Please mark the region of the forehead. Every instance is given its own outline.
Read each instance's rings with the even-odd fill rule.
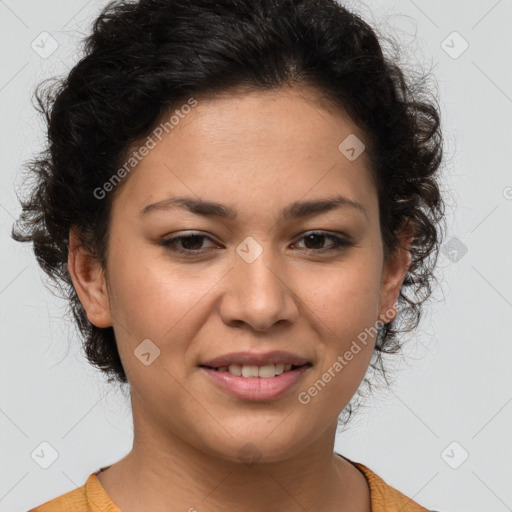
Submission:
[[[364,141],[365,135],[352,121],[345,112],[307,90],[288,89],[275,91],[226,94],[202,99],[198,98],[195,106],[174,117],[173,127],[163,132],[154,146],[135,168],[122,188],[117,202],[140,209],[152,202],[164,199],[169,196],[184,195],[214,201],[224,199],[238,210],[244,208],[270,209],[277,203],[289,203],[302,198],[306,200],[340,193],[352,200],[363,203],[369,213],[376,207],[375,189],[369,168],[369,159],[364,151],[353,161],[339,147],[345,141]],[[160,127],[177,111],[179,107],[160,119]]]

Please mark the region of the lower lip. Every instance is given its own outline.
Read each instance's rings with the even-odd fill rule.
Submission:
[[[304,374],[311,366],[307,365],[283,373],[277,376],[271,378],[251,377],[242,377],[204,367],[199,367],[209,376],[223,389],[235,397],[246,400],[259,401],[277,399],[293,388],[297,384]]]

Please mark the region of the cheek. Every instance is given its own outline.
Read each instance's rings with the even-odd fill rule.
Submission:
[[[315,279],[302,277],[299,282],[302,297],[307,297],[305,313],[313,324],[312,328],[317,334],[322,347],[318,350],[321,379],[325,386],[325,397],[332,396],[333,403],[339,403],[342,409],[356,390],[368,369],[376,339],[380,289],[380,275],[378,262],[366,258],[362,254],[356,263],[341,265],[335,271],[331,270],[323,276],[317,275]],[[318,392],[323,384],[319,382]],[[316,375],[314,380],[320,376]]]
[[[334,266],[320,270],[303,273],[298,281],[298,288],[297,293],[300,297],[331,332],[331,334],[353,335],[358,329],[376,321],[379,307],[380,287],[380,268],[378,262],[371,257],[360,252],[351,259]]]
[[[150,339],[161,351],[157,366],[163,364],[178,371],[178,362],[182,362],[197,333],[212,314],[214,296],[211,292],[225,273],[225,268],[215,272],[199,265],[171,265],[164,255],[156,258],[154,248],[146,253],[127,251],[127,257],[116,259],[112,253],[112,261],[118,261],[117,265],[112,265],[110,276],[112,291],[111,307],[120,356],[128,366],[135,363],[131,355],[143,340]]]
[[[187,316],[190,323],[189,313],[194,309],[194,317],[200,316],[209,300],[205,299],[224,276],[226,270],[220,266],[171,264],[164,254],[155,257],[155,248],[124,250],[125,256],[112,250],[109,271],[112,289],[111,306],[114,317],[127,326],[137,336],[161,338],[178,322]],[[293,300],[298,300],[297,308],[303,303],[303,315],[307,317],[312,313],[337,333],[350,331],[350,327],[373,319],[377,312],[380,287],[378,265],[367,251],[360,251],[338,264],[322,265],[318,263],[310,263],[300,268],[290,268],[290,273],[282,276],[284,282],[290,281],[290,290],[282,291],[296,296]]]

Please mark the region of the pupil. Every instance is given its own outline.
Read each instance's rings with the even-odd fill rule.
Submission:
[[[191,236],[183,237],[181,242],[183,247],[188,250],[195,250],[200,249],[202,240],[202,236],[198,235],[189,235]],[[194,243],[194,241],[199,242],[199,247],[193,247]]]
[[[308,235],[305,239],[306,246],[307,248],[311,248],[311,247],[307,247],[308,246],[308,242],[312,240],[311,239],[315,240],[315,238],[319,238],[321,239],[326,235],[314,234],[310,234],[312,235]],[[323,243],[319,243],[321,249],[322,247]],[[319,248],[317,247],[312,247],[314,248]],[[314,242],[313,245],[315,245]]]

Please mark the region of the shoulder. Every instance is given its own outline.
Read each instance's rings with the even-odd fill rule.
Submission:
[[[29,512],[71,512],[75,511],[86,512],[95,512],[99,510],[103,512],[121,512],[108,495],[97,478],[95,473],[91,473],[84,485],[29,510]],[[429,512],[429,511],[388,484],[379,476],[370,469],[361,463],[355,462],[343,457],[364,474],[370,488],[372,512],[394,512],[399,509],[409,512]]]
[[[29,510],[29,512],[72,512],[76,511],[85,512],[95,512],[99,510],[103,512],[121,512],[119,508],[114,504],[101,485],[94,472],[88,478],[84,485]]]
[[[349,461],[354,465],[363,473],[368,483],[370,489],[372,512],[394,512],[397,510],[403,510],[409,512],[429,512],[429,509],[423,507],[403,494],[395,488],[389,485],[379,476],[370,469],[361,463]]]

